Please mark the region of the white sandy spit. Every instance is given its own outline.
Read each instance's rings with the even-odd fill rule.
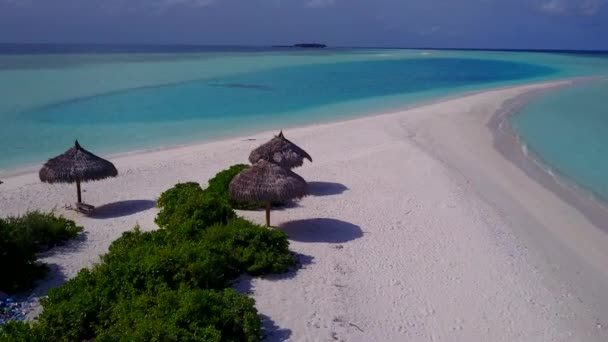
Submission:
[[[484,92],[391,114],[286,131],[287,137],[307,150],[315,160],[296,171],[309,181],[312,195],[302,200],[298,206],[272,212],[272,223],[290,235],[291,247],[305,266],[291,274],[265,279],[243,279],[236,287],[252,294],[263,317],[268,341],[608,341],[607,271],[608,237],[579,213],[503,157],[493,148],[491,132],[485,124],[504,101],[528,91],[557,84],[549,83]],[[41,184],[34,173],[5,178],[0,186],[0,214],[6,216],[34,209],[55,210],[75,220],[86,228],[85,240],[50,254],[43,260],[53,266],[56,276],[38,289],[39,293],[93,264],[119,234],[138,224],[144,229],[155,229],[153,201],[164,190],[181,181],[197,181],[203,183],[221,169],[238,162],[246,162],[249,151],[272,136],[269,132],[251,137],[255,142],[238,139],[120,157],[112,160],[121,173],[118,178],[84,185],[83,199],[90,204],[116,203],[103,209],[101,218],[86,218],[60,208],[75,200],[75,186]],[[264,212],[242,212],[244,216],[262,224]]]

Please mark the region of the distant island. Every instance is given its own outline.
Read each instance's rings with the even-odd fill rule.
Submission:
[[[273,45],[272,47],[292,48],[325,48],[328,46],[324,44],[314,43],[296,43],[298,44],[288,45]]]

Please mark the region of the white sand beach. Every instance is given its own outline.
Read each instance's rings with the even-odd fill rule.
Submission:
[[[490,90],[394,113],[284,131],[287,137],[308,151],[315,161],[295,170],[309,182],[311,194],[290,208],[272,211],[272,224],[289,234],[292,251],[297,252],[303,267],[286,275],[261,279],[244,279],[235,287],[250,292],[263,319],[269,341],[608,341],[608,237],[606,220],[601,228],[546,186],[541,185],[496,149],[490,122],[506,101],[531,91],[568,84],[564,81]],[[52,265],[54,277],[40,286],[38,294],[96,262],[112,241],[137,224],[146,230],[154,229],[154,199],[177,182],[206,180],[231,164],[246,162],[250,150],[272,137],[275,131],[234,139],[112,158],[121,175],[116,179],[84,184],[83,201],[101,206],[97,217],[82,217],[61,207],[76,200],[75,186],[41,184],[35,172],[0,178],[0,216],[17,215],[29,210],[55,210],[85,226],[86,239],[50,252],[43,260]],[[263,224],[265,212],[240,212],[246,217]]]

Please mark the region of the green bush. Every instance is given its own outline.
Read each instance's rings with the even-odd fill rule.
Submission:
[[[204,192],[217,198],[221,198],[228,202],[233,209],[248,210],[255,210],[264,208],[266,204],[258,202],[241,202],[230,199],[229,194],[229,185],[233,178],[242,171],[250,167],[250,166],[243,164],[236,164],[218,173],[208,181],[208,187],[204,190]]]
[[[253,299],[237,294],[234,290],[228,289],[221,291],[182,288],[178,290],[164,290],[157,292],[147,292],[130,300],[121,301],[113,308],[111,316],[112,325],[98,335],[96,341],[100,342],[109,341],[236,341],[259,341],[261,337],[261,323],[257,315]]]
[[[31,336],[42,336],[44,341],[79,341],[93,339],[97,341],[259,341],[261,324],[253,300],[228,289],[220,291],[208,289],[199,289],[183,286],[176,290],[160,287],[126,296],[122,295],[108,301],[108,293],[94,286],[77,289],[78,291],[68,291],[77,298],[57,301],[57,295],[44,301],[45,310],[31,329]]]
[[[44,310],[34,328],[35,333],[49,341],[64,339],[74,341],[96,338],[110,340],[143,340],[157,335],[159,340],[189,339],[190,334],[204,337],[211,341],[220,336],[219,341],[257,340],[252,338],[247,339],[238,331],[258,331],[249,326],[260,320],[252,313],[255,320],[235,321],[225,315],[240,306],[216,307],[217,314],[208,314],[207,322],[214,317],[222,317],[227,322],[218,333],[207,325],[197,325],[187,328],[173,321],[176,316],[171,310],[142,298],[153,298],[155,293],[164,293],[171,291],[222,289],[240,274],[246,272],[255,275],[284,272],[296,262],[288,249],[288,242],[284,233],[255,225],[243,219],[232,219],[225,225],[214,225],[191,237],[186,237],[170,229],[142,232],[138,229],[128,232],[112,243],[107,254],[102,257],[102,262],[91,270],[83,270],[74,278],[59,288],[51,290],[48,297],[42,301]],[[138,325],[136,330],[129,332],[123,328],[131,325],[145,314],[150,319]],[[189,310],[182,307],[186,302],[175,301],[176,310]],[[153,307],[136,309],[144,301]],[[130,309],[133,313],[123,317]],[[239,312],[238,317],[245,317]]]
[[[229,194],[229,184],[236,175],[250,166],[243,164],[236,164],[218,173],[208,181],[208,187],[203,190],[199,184],[195,182],[180,183],[163,193],[157,201],[157,206],[162,209],[157,218],[156,223],[162,227],[174,224],[173,219],[175,217],[179,220],[189,213],[184,213],[182,206],[193,198],[198,198],[203,195],[208,198],[212,198],[223,201],[233,209],[246,210],[256,210],[265,208],[265,204],[258,202],[241,202],[230,199]],[[196,206],[195,200],[189,204]],[[181,209],[181,213],[175,212]]]
[[[13,235],[18,243],[25,248],[26,247],[38,252],[44,251],[61,244],[70,239],[76,238],[83,228],[76,225],[75,222],[64,218],[60,216],[58,217],[51,213],[42,213],[37,211],[33,211],[19,217],[10,217],[6,219],[6,223],[13,228]]]
[[[199,198],[203,193],[203,191],[199,184],[194,182],[188,182],[186,183],[179,183],[162,193],[157,202],[157,207],[161,209],[155,220],[156,223],[161,227],[166,227],[175,223],[172,221],[178,221],[183,219],[183,213],[177,213],[184,210],[182,208],[185,203],[193,198]]]
[[[277,230],[268,229],[240,218],[232,220],[226,225],[217,225],[209,228],[202,234],[201,239],[211,251],[228,257],[231,265],[238,268],[240,272],[246,272],[252,275],[260,275],[274,273],[284,273],[297,262],[288,248],[289,244],[286,234]]]
[[[181,239],[173,237],[170,232],[161,230],[152,232],[142,232],[136,229],[135,231],[126,233],[110,246],[109,253],[102,257],[102,263],[97,270],[111,279],[121,280],[111,286],[122,293],[120,287],[125,287],[139,291],[164,286],[175,289],[184,284],[198,288],[212,288],[219,289],[227,286],[230,280],[238,275],[237,270],[231,271],[227,257],[209,250],[204,241],[197,239]]]
[[[47,250],[77,236],[82,231],[82,227],[77,226],[74,222],[61,217],[57,217],[52,214],[48,214],[37,212],[30,212],[23,216],[0,219],[0,267],[7,276],[0,277],[0,291],[11,293],[22,291],[33,287],[34,283],[45,276],[47,272],[47,266],[36,261],[36,254]]]
[[[191,197],[199,195],[203,193],[203,191],[199,184],[195,182],[188,182],[186,183],[178,183],[173,187],[163,192],[157,201],[157,207],[167,211],[169,216],[171,215],[171,212],[187,199]]]
[[[31,342],[42,341],[34,335],[30,325],[24,322],[10,321],[0,326],[0,342]]]
[[[161,210],[156,220],[163,229],[143,233],[137,227],[113,242],[99,264],[90,270],[86,269],[60,287],[49,291],[48,297],[41,300],[44,310],[33,325],[12,324],[6,329],[0,328],[0,336],[25,341],[81,341],[85,340],[110,341],[260,341],[261,322],[252,299],[225,288],[243,272],[258,275],[283,272],[296,263],[288,248],[288,241],[284,233],[259,226],[245,220],[236,218],[226,199],[214,190],[204,191],[195,183],[179,184],[162,194],[158,204]],[[223,181],[216,179],[210,189],[218,189]]]
[[[231,270],[225,257],[210,251],[198,240],[175,241],[170,231],[163,230],[144,232],[136,230],[125,233],[111,245],[108,253],[102,257],[102,262],[91,270],[83,270],[77,276],[58,288],[50,291],[48,297],[42,301],[44,310],[39,319],[42,336],[57,338],[66,336],[73,340],[94,338],[96,331],[102,331],[111,325],[110,313],[116,303],[136,297],[145,292],[153,292],[159,289],[177,289],[181,286],[203,289],[211,288],[218,289],[224,288],[230,280],[238,275],[237,270]]]
[[[93,338],[100,323],[106,321],[109,309],[116,303],[113,288],[103,286],[104,280],[99,277],[94,270],[82,269],[75,278],[71,279],[59,287],[49,291],[48,296],[40,301],[44,309],[32,327],[35,336],[44,336],[44,341],[80,341]]]
[[[237,164],[219,172],[212,178],[208,182],[208,187],[204,190],[209,193],[224,197],[228,197],[228,191],[229,185],[233,178],[242,171],[249,168],[250,166],[243,164]]]
[[[185,183],[178,185],[162,194],[159,200],[158,205],[161,209],[154,221],[162,228],[170,229],[175,231],[179,231],[186,236],[191,236],[211,225],[219,223],[224,224],[230,219],[236,217],[236,215],[228,203],[219,197],[209,195],[201,190],[197,183]]]

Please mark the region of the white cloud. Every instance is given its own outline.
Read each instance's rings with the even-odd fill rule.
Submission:
[[[305,4],[306,7],[313,8],[322,8],[331,6],[335,5],[336,1],[337,0],[308,0]]]
[[[590,16],[596,15],[604,4],[605,4],[607,0],[543,0],[539,5],[539,10],[545,13],[555,15],[567,15]]]

